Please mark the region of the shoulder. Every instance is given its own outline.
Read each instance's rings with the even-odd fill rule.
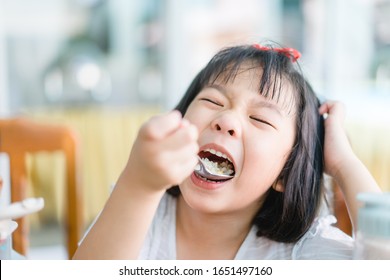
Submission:
[[[343,232],[334,226],[333,225],[336,221],[335,217],[331,215],[317,218],[309,230],[294,246],[292,253],[292,259],[327,259],[331,260],[342,259],[351,259],[352,257],[354,242],[353,238]]]
[[[286,260],[291,259],[291,253],[295,245],[290,243],[285,243],[274,241],[265,237],[258,237],[256,233],[258,229],[254,226],[249,233],[247,237],[241,247],[235,259],[248,260],[257,260],[261,259],[278,260]]]

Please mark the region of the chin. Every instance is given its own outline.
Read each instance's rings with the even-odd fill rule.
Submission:
[[[228,198],[226,196],[226,192],[205,190],[194,185],[191,180],[187,180],[180,185],[180,190],[185,203],[192,209],[198,211],[205,213],[220,213],[226,211],[231,203],[228,202]]]

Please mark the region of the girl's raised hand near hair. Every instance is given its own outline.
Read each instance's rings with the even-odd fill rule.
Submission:
[[[332,176],[341,189],[345,199],[354,230],[356,228],[359,205],[356,199],[357,194],[363,192],[381,192],[380,188],[368,170],[355,154],[351,146],[344,127],[345,109],[342,103],[335,101],[326,101],[319,109],[319,114],[326,114],[325,123],[324,157],[325,163],[325,172]]]
[[[352,149],[344,127],[345,115],[345,106],[341,102],[335,101],[328,101],[323,103],[319,109],[321,115],[325,115],[325,123],[324,121],[325,129],[324,150],[325,172],[332,176],[336,176],[338,171],[345,165],[347,164],[351,157],[355,157],[354,153]]]
[[[127,164],[123,174],[125,176],[129,176],[143,187],[150,188],[150,190],[164,190],[172,186],[180,183],[191,174],[197,162],[197,153],[199,148],[197,143],[198,133],[196,127],[181,117],[181,114],[176,110],[165,115],[154,117],[144,124],[141,128],[134,144]]]

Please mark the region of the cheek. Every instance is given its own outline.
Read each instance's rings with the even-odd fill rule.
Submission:
[[[288,144],[282,139],[278,139],[271,137],[267,138],[263,137],[261,141],[253,142],[250,144],[247,143],[245,150],[245,162],[246,166],[243,172],[248,171],[249,174],[244,174],[248,177],[252,177],[260,178],[254,180],[264,180],[265,185],[271,185],[273,182],[279,175],[287,159],[292,146],[289,142]]]
[[[208,117],[206,112],[203,111],[198,108],[195,107],[197,106],[190,106],[186,112],[184,116],[184,118],[197,127],[200,132],[207,124]]]
[[[200,131],[201,127],[201,120],[200,122],[199,118],[194,117],[195,115],[191,112],[187,112],[184,116],[185,119],[189,121],[189,122],[197,127],[198,131]]]

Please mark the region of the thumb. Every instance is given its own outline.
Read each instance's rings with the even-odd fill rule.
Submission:
[[[181,125],[182,120],[181,113],[176,110],[168,113],[164,115],[157,116],[152,118],[144,125],[143,129],[147,137],[155,140],[162,139],[168,136],[177,130]]]

